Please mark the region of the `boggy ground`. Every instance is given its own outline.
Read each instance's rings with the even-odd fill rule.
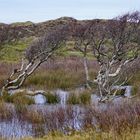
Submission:
[[[27,129],[27,131],[32,133],[26,136],[25,131],[23,136],[26,138],[19,138],[25,140],[30,140],[34,139],[41,140],[55,139],[57,140],[61,139],[63,140],[67,139],[74,140],[102,140],[139,140],[140,136],[140,107],[139,109],[140,104],[139,100],[128,100],[123,103],[119,104],[111,104],[113,103],[106,104],[108,108],[99,108],[96,106],[89,106],[91,105],[83,106],[46,106],[26,106],[24,105],[20,106],[19,104],[14,106],[5,104],[1,102],[0,107],[0,124],[5,121],[6,122],[10,122],[13,118],[18,119],[19,123],[18,125],[21,125],[21,129]],[[16,140],[19,136],[17,132],[11,136],[7,138]],[[31,125],[29,127],[25,127],[25,122]],[[11,128],[6,128],[7,132]],[[16,128],[12,128],[12,130],[16,130]],[[19,128],[19,126],[13,126]],[[1,132],[1,136],[4,137]],[[79,123],[79,128],[77,123]],[[80,124],[79,122],[80,119]]]
[[[15,106],[5,103],[5,100],[1,99],[0,106],[0,122],[9,122],[14,118],[18,119],[21,124],[27,122],[33,126],[33,137],[22,138],[25,140],[31,139],[49,140],[53,139],[60,140],[58,139],[66,140],[64,139],[77,140],[93,140],[139,140],[140,138],[140,108],[139,99],[135,100],[135,97],[131,102],[126,102],[120,106],[114,106],[112,105],[108,106],[107,110],[97,110],[94,106],[90,106],[89,103],[81,107],[86,109],[82,115],[82,120],[83,124],[80,131],[75,130],[73,126],[69,128],[65,123],[76,117],[72,110],[72,106],[65,108],[58,107],[57,110],[48,111],[47,109],[45,111],[32,109],[28,110],[31,108],[32,100],[25,98],[21,98],[16,96],[11,99]],[[24,83],[23,87],[28,89],[35,90],[41,89],[46,91],[51,90],[57,89],[70,90],[74,89],[85,84],[85,76],[83,64],[82,57],[69,56],[65,57],[59,57],[52,59],[45,63]],[[2,87],[5,79],[7,79],[10,74],[12,69],[19,66],[20,64],[8,62],[0,62],[0,87]],[[139,95],[140,89],[140,75],[139,68],[134,65],[131,70],[127,69],[126,74],[134,73],[134,77],[127,83],[134,86],[133,93]],[[91,79],[94,79],[98,69],[98,63],[93,59],[89,58],[88,63],[90,75]],[[98,123],[95,128],[92,119],[95,117]],[[50,133],[46,133],[42,124],[45,124]],[[61,128],[65,125],[65,128],[68,133],[64,134]],[[73,97],[71,100],[72,104],[77,104],[77,102]],[[93,89],[97,87],[93,85]],[[81,112],[78,113],[81,115]],[[47,104],[46,108],[48,108]],[[41,138],[34,138],[39,137]]]

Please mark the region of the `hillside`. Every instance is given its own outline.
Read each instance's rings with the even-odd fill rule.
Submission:
[[[42,35],[48,31],[50,29],[56,26],[57,25],[64,25],[72,22],[83,23],[90,22],[94,20],[77,20],[73,18],[69,17],[62,17],[54,20],[50,20],[45,22],[35,23],[29,21],[25,22],[18,22],[10,24],[8,24],[0,23],[0,40],[1,42],[14,41],[17,39],[21,39],[21,38],[34,36],[37,37]],[[93,19],[96,20],[98,19]]]
[[[62,17],[54,20],[50,20],[45,22],[35,23],[29,21],[25,22],[18,22],[10,24],[8,24],[0,23],[0,61],[18,61],[23,55],[25,49],[27,48],[34,38],[42,36],[46,33],[52,28],[59,25],[65,25],[70,23],[73,22],[81,23],[82,24],[93,21],[94,20],[77,20],[73,18],[69,17]],[[77,52],[74,52],[73,51],[69,53],[76,54],[77,56]],[[72,43],[68,43],[70,47],[72,44]],[[80,55],[79,53],[78,55]]]
[[[64,25],[70,22],[76,21],[78,20],[71,18],[67,17],[63,17],[55,20],[51,20],[44,22],[38,23],[34,23],[29,21],[25,22],[21,22],[21,23],[19,22],[10,24],[6,24],[2,23],[0,25],[0,36],[1,42],[13,41],[17,39],[21,39],[21,38],[34,36],[37,37],[43,35],[48,30],[53,27],[57,25]]]

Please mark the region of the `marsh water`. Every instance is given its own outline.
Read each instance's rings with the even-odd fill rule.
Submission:
[[[30,121],[25,121],[27,120],[22,119],[15,113],[12,118],[13,119],[8,120],[4,120],[0,122],[0,136],[4,138],[10,139],[15,137],[18,138],[32,136],[39,136],[47,134],[50,130],[59,130],[65,133],[68,133],[68,130],[72,129],[79,130],[84,127],[85,123],[86,123],[85,118],[87,118],[88,113],[89,109],[93,107],[99,110],[105,110],[108,108],[109,104],[101,103],[98,102],[99,98],[96,94],[91,94],[91,104],[90,106],[82,105],[67,105],[66,102],[68,98],[69,94],[69,92],[68,91],[59,90],[56,91],[56,93],[60,98],[60,102],[57,104],[53,105],[47,104],[47,100],[43,95],[39,94],[34,97],[36,105],[31,105],[27,108],[29,112],[33,110],[46,117],[49,121],[45,123],[38,123]],[[131,86],[126,86],[128,87],[121,87],[126,89],[125,94],[126,97],[131,96]],[[115,104],[120,104],[123,99],[122,97],[118,97],[112,102]],[[95,118],[91,118],[91,123],[96,126],[97,122]],[[14,111],[14,108],[12,104],[11,107]],[[119,87],[114,87],[117,88]]]

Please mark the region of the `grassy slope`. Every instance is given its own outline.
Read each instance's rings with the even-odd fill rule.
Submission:
[[[0,61],[3,62],[3,61],[8,62],[15,62],[15,61],[17,62],[23,57],[24,53],[24,52],[26,49],[30,44],[33,39],[31,36],[30,38],[18,41],[14,43],[9,43],[2,46],[2,50],[0,50]],[[72,41],[68,41],[70,42],[67,42],[66,46],[63,47],[56,51],[56,55],[60,57],[76,56],[81,57],[84,55],[79,51],[74,49],[74,45]],[[88,53],[88,58],[94,59],[93,58],[93,57],[91,53]]]
[[[26,49],[31,42],[32,40],[32,38],[28,38],[28,39],[21,40],[14,43],[8,43],[2,46],[2,50],[0,50],[0,61],[9,62],[15,62],[15,61],[17,62],[23,57],[25,49]]]

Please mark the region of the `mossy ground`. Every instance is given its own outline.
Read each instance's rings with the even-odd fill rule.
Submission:
[[[24,52],[29,45],[33,39],[32,37],[30,38],[27,39],[27,38],[13,42],[7,43],[3,45],[1,50],[0,51],[0,61],[3,62],[9,62],[14,63],[12,62],[17,62],[24,56]]]

